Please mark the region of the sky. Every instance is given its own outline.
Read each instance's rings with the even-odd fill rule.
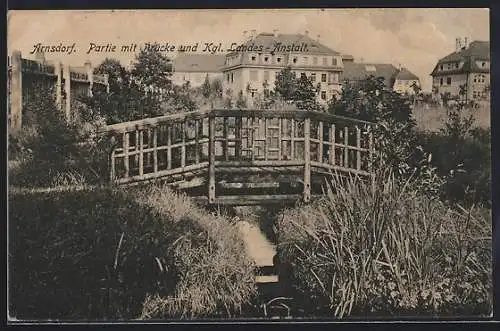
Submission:
[[[271,32],[276,29],[281,33],[303,33],[307,30],[310,36],[315,38],[319,35],[320,42],[340,53],[353,55],[356,61],[368,63],[385,63],[400,64],[419,76],[424,90],[431,90],[431,79],[430,74],[438,59],[454,51],[456,37],[467,37],[469,41],[474,40],[488,41],[490,35],[489,10],[480,8],[416,9],[318,9],[186,10],[150,10],[12,11],[8,12],[8,52],[20,50],[24,58],[34,58],[30,54],[35,44],[50,45],[76,45],[74,53],[47,53],[45,58],[73,65],[81,65],[88,59],[96,66],[107,57],[119,59],[125,66],[134,59],[134,52],[92,52],[86,55],[91,43],[98,45],[114,44],[118,49],[123,45],[137,43],[139,48],[147,42],[169,43],[175,45],[212,42],[217,44],[222,42],[224,50],[234,42],[240,43],[244,40],[243,31]]]

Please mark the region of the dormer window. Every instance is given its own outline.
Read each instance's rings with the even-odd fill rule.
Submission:
[[[484,62],[482,62],[482,67],[485,67],[486,63]]]
[[[268,56],[265,56],[264,59],[265,62],[268,62],[268,58],[269,60]]]
[[[459,64],[457,63],[455,63],[455,68],[458,69],[459,68]]]
[[[282,59],[280,58],[282,57],[277,57],[276,59],[277,63],[280,63]]]
[[[293,59],[293,62],[294,64],[297,63],[297,59],[298,60],[295,56]]]
[[[443,65],[440,65],[440,70],[443,70]]]
[[[256,56],[251,56],[251,60],[254,61],[256,61]]]

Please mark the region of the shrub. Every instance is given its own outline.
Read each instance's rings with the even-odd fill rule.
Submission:
[[[458,206],[452,210],[437,199],[433,199],[421,194],[415,187],[418,183],[412,179],[400,185],[392,174],[377,174],[375,190],[368,184],[352,178],[340,184],[340,178],[334,178],[324,199],[310,205],[285,211],[279,226],[279,241],[278,252],[280,260],[292,265],[293,294],[307,315],[320,315],[340,318],[348,316],[381,316],[490,315],[492,306],[491,249],[491,217],[488,210],[473,208],[466,210]]]
[[[109,188],[91,188],[83,186],[76,189],[10,190],[9,218],[10,316],[20,319],[126,319],[164,317],[196,317],[235,314],[252,296],[254,289],[253,266],[243,252],[243,244],[236,234],[236,229],[225,219],[216,215],[207,215],[189,203],[186,199],[163,188],[124,192]]]

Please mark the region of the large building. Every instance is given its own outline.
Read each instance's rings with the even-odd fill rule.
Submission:
[[[490,95],[490,47],[489,42],[483,41],[472,41],[469,46],[466,40],[456,39],[456,51],[444,57],[439,60],[431,74],[433,81],[432,80],[433,91],[441,96],[447,93],[454,97],[459,97],[461,89],[466,92],[464,96],[467,100],[480,100],[489,99]]]
[[[230,91],[235,97],[241,90],[246,97],[250,99],[258,94],[263,94],[267,90],[272,90],[279,72],[289,65],[297,78],[303,75],[311,79],[314,86],[320,85],[317,94],[318,102],[325,103],[341,91],[341,75],[343,67],[341,54],[320,43],[319,39],[311,39],[307,31],[303,34],[279,34],[275,29],[274,33],[261,33],[256,35],[254,30],[251,36],[241,45],[237,46],[233,44],[234,50],[226,55],[226,60],[223,72],[223,87],[225,92]]]
[[[420,87],[420,81],[418,77],[407,69],[402,67],[397,67],[391,64],[369,63],[345,62],[344,64],[343,81],[351,83],[366,79],[370,76],[379,77],[383,78],[384,84],[386,88],[402,94],[414,94],[415,90],[414,86]]]
[[[198,87],[203,84],[207,76],[211,82],[212,81],[218,78],[222,78],[222,71],[225,61],[225,55],[217,55],[197,53],[183,53],[178,53],[177,57],[173,60],[173,72],[171,77],[173,84],[182,85],[189,81],[191,87]]]

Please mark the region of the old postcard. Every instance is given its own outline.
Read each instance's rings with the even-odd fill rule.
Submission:
[[[317,319],[487,318],[492,316],[493,289],[492,272],[490,73],[489,9],[375,9],[366,9],[9,11],[8,16],[8,186],[9,202],[8,239],[8,314],[10,322],[133,321]]]

